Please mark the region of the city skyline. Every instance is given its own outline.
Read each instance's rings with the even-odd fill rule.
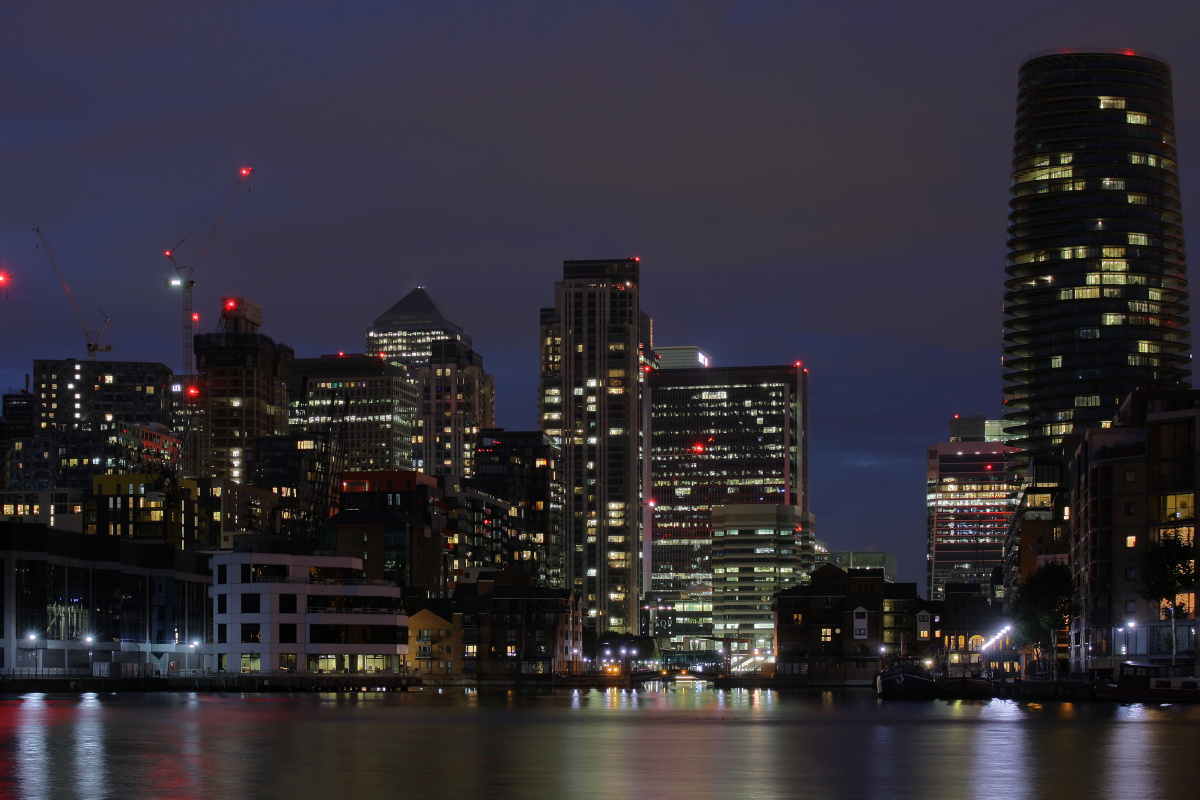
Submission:
[[[496,381],[497,425],[531,430],[537,417],[537,318],[564,260],[642,256],[644,305],[655,318],[655,344],[699,346],[721,367],[804,362],[812,371],[812,504],[822,539],[838,550],[887,550],[900,555],[902,580],[921,580],[925,543],[923,447],[938,442],[952,414],[1000,416],[1001,292],[1015,76],[1026,55],[1060,47],[1130,47],[1161,55],[1173,64],[1184,215],[1197,172],[1200,61],[1185,35],[1200,13],[1180,3],[1131,19],[1117,3],[1089,4],[1087,20],[1065,6],[1039,10],[1039,27],[1027,26],[1028,3],[987,15],[946,2],[915,12],[882,6],[862,20],[859,9],[704,8],[684,14],[660,6],[596,9],[479,6],[469,25],[454,11],[306,8],[279,19],[262,10],[93,12],[83,3],[73,15],[21,8],[1,36],[12,111],[3,135],[10,157],[0,245],[0,269],[11,277],[0,296],[0,390],[19,389],[35,359],[85,358],[83,337],[30,227],[41,226],[58,253],[89,326],[110,317],[111,360],[160,361],[178,371],[179,295],[162,284],[174,272],[160,252],[191,227],[248,164],[256,170],[195,274],[200,331],[215,330],[220,296],[245,296],[264,307],[263,332],[305,357],[360,350],[363,331],[384,309],[421,284],[466,326]]]

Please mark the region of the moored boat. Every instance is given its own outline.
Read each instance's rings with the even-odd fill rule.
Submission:
[[[1200,702],[1200,679],[1190,676],[1170,676],[1171,668],[1166,665],[1130,661],[1121,663],[1119,675],[1115,679],[1099,680],[1093,688],[1096,698],[1101,699],[1128,702]]]
[[[938,693],[937,685],[930,673],[916,662],[900,662],[881,670],[876,677],[876,689],[879,696],[885,699],[934,699]]]

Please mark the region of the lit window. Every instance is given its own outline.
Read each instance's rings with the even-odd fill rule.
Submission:
[[[1099,98],[1100,108],[1120,109],[1124,109],[1126,105],[1126,102],[1124,98],[1112,97],[1105,97],[1103,96]]]
[[[1149,123],[1148,116],[1144,114],[1131,113],[1126,114],[1126,120],[1128,124],[1148,125]]]
[[[1130,548],[1136,547],[1137,541],[1136,535],[1130,535],[1125,537],[1125,547]]]

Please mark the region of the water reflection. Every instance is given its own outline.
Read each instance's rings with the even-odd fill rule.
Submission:
[[[780,693],[766,690],[720,690],[689,684],[656,684],[635,690],[575,690],[535,693],[447,690],[420,694],[42,696],[0,697],[0,798],[141,798],[418,796],[512,798],[531,800],[733,797],[745,800],[764,798],[1027,797],[1193,797],[1192,767],[1200,739],[1200,708],[994,702],[880,702],[867,692]]]

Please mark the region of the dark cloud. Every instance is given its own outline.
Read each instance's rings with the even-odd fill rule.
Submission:
[[[113,357],[178,362],[179,299],[162,285],[170,267],[161,255],[230,187],[243,163],[256,167],[250,194],[239,198],[197,273],[196,304],[207,327],[223,294],[248,295],[265,306],[265,330],[306,355],[360,349],[369,322],[418,282],[467,325],[497,380],[502,425],[534,425],[537,309],[550,302],[562,259],[643,255],[645,298],[660,343],[703,345],[723,364],[804,361],[813,368],[813,499],[821,536],[838,549],[872,546],[897,552],[906,578],[923,579],[923,444],[942,439],[953,412],[998,414],[1001,287],[1015,76],[1022,57],[1060,46],[1131,46],[1173,60],[1184,192],[1193,185],[1200,61],[1192,39],[1200,9],[1185,3],[1108,2],[924,3],[375,3],[31,4],[8,10],[0,36],[0,183],[0,262],[14,279],[0,306],[0,389],[19,385],[33,358],[82,354],[81,335],[29,228],[44,226],[87,313],[99,304],[112,319]]]

